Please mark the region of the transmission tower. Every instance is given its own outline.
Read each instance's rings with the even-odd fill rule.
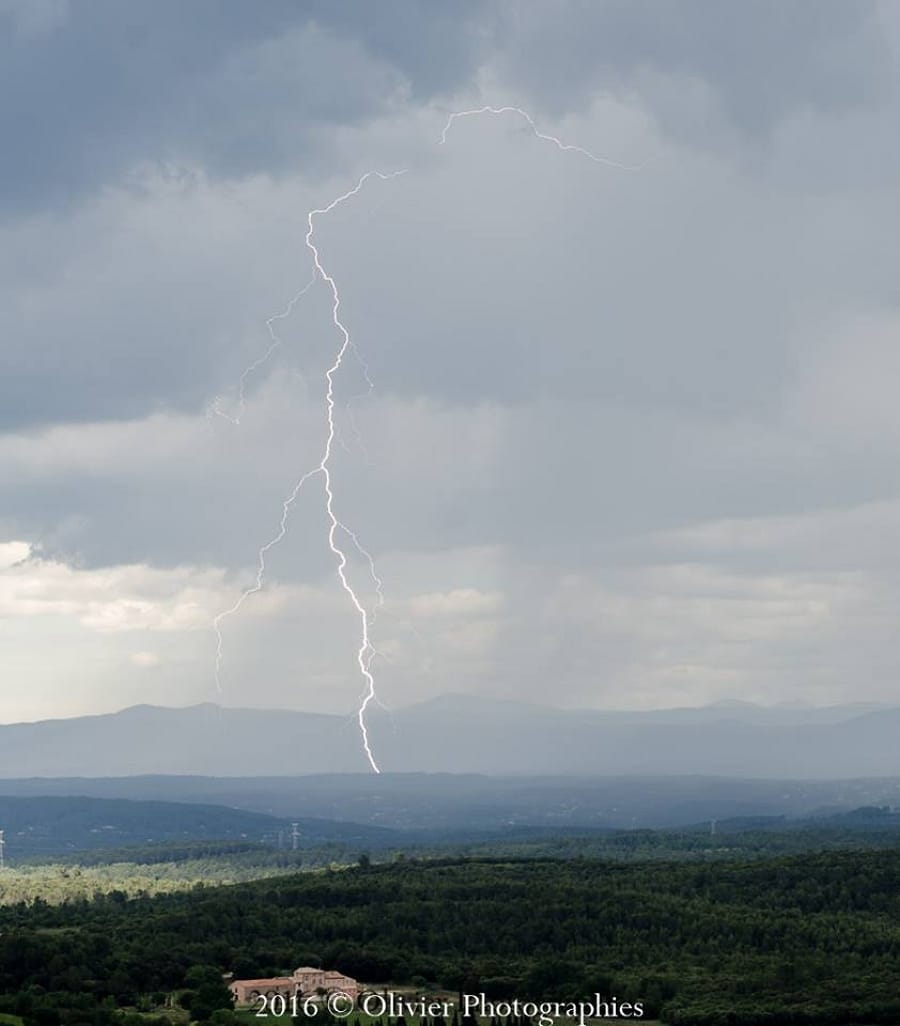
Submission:
[[[0,829],[0,870],[4,869],[4,847],[5,849],[4,831]]]
[[[292,846],[292,850],[297,851],[299,842],[300,834],[299,823],[295,822],[292,825],[291,834]]]

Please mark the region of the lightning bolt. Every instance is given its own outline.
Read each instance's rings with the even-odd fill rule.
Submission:
[[[334,511],[334,497],[329,463],[335,436],[334,407],[334,376],[340,368],[351,343],[350,333],[340,318],[341,299],[335,280],[322,264],[319,251],[313,240],[315,217],[326,215],[338,205],[357,193],[369,178],[376,177],[383,181],[406,173],[402,170],[386,174],[379,172],[368,172],[362,176],[355,187],[323,208],[310,211],[305,242],[312,255],[315,269],[329,287],[332,297],[332,322],[343,340],[334,361],[326,372],[326,402],[328,431],[322,460],[316,470],[322,474],[326,499],[326,510],[330,523],[327,542],[338,562],[337,570],[340,581],[359,617],[360,625],[360,643],[357,653],[357,664],[366,685],[358,712],[358,721],[365,754],[374,772],[381,773],[371,749],[365,715],[369,705],[375,697],[375,684],[370,665],[375,653],[369,637],[370,620],[367,612],[346,576],[347,556],[336,540],[339,529],[345,532],[368,561],[380,592],[380,581],[374,573],[374,562],[370,554],[361,546],[353,533],[338,520]]]
[[[331,364],[325,372],[326,441],[319,463],[301,476],[283,501],[279,529],[259,550],[255,583],[243,591],[231,607],[219,613],[212,622],[216,640],[215,681],[220,694],[223,656],[222,624],[229,617],[237,613],[248,599],[263,590],[267,553],[285,538],[291,509],[305,484],[314,477],[322,476],[326,513],[329,525],[327,537],[329,547],[336,560],[339,581],[359,619],[359,644],[357,650],[357,663],[364,687],[356,717],[366,758],[375,774],[381,772],[372,750],[365,715],[372,702],[378,702],[372,665],[378,653],[371,640],[370,632],[377,611],[384,603],[383,583],[377,573],[373,557],[361,544],[356,534],[339,519],[335,513],[331,461],[335,440],[341,442],[335,422],[334,380],[349,351],[359,360],[370,394],[374,387],[365,362],[358,352],[340,315],[341,296],[334,278],[326,269],[314,239],[316,219],[327,215],[341,204],[356,196],[369,179],[390,180],[406,173],[405,169],[392,172],[369,171],[361,176],[355,186],[323,207],[308,211],[305,244],[311,255],[314,269],[312,279],[291,300],[285,310],[265,321],[271,342],[266,352],[242,373],[238,387],[238,414],[231,418],[220,410],[218,396],[211,410],[238,425],[244,408],[246,379],[261,367],[283,343],[273,328],[274,322],[286,318],[300,299],[320,278],[331,292],[331,322],[338,333],[340,344]],[[631,166],[619,163],[541,131],[529,113],[517,106],[483,107],[449,113],[439,141],[443,146],[456,120],[488,114],[495,116],[514,114],[523,119],[535,138],[553,144],[560,152],[574,152],[596,163],[621,170],[637,171],[647,163]],[[368,611],[350,582],[347,573],[348,557],[338,540],[343,534],[368,565],[369,574],[375,586],[376,600],[372,613]]]
[[[221,672],[223,657],[222,623],[229,617],[237,613],[248,599],[262,590],[266,569],[266,555],[285,538],[290,512],[304,485],[315,476],[322,476],[325,498],[325,509],[329,521],[328,544],[337,561],[337,571],[340,582],[359,618],[360,642],[357,652],[357,664],[365,685],[357,717],[366,757],[373,771],[381,772],[372,752],[365,715],[369,705],[376,698],[372,662],[377,653],[370,639],[370,615],[347,577],[347,555],[337,539],[342,531],[367,562],[376,587],[377,605],[383,604],[383,585],[377,574],[373,557],[360,543],[356,534],[339,520],[334,510],[334,496],[330,463],[336,437],[334,379],[350,350],[356,353],[348,330],[340,316],[341,297],[335,281],[322,262],[319,250],[314,241],[315,219],[326,215],[340,205],[358,194],[368,180],[374,177],[385,182],[407,172],[399,170],[388,173],[374,171],[363,174],[355,186],[324,207],[311,210],[307,216],[306,246],[312,256],[314,271],[313,280],[294,297],[283,313],[266,321],[272,340],[268,352],[245,371],[242,380],[265,361],[281,343],[272,326],[273,321],[288,316],[294,305],[318,277],[330,289],[332,323],[337,330],[341,341],[332,363],[325,372],[326,441],[319,464],[300,477],[282,503],[282,513],[277,533],[259,549],[255,583],[243,591],[231,607],[217,614],[213,622],[216,644],[215,677],[217,689],[221,695]],[[364,362],[360,360],[370,390],[373,385]]]

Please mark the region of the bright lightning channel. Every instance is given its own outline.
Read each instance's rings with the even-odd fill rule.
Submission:
[[[368,612],[347,577],[348,556],[337,540],[342,532],[366,561],[376,590],[376,610],[384,603],[383,584],[377,573],[373,557],[360,543],[356,534],[340,521],[334,511],[334,497],[330,462],[337,433],[335,422],[334,378],[350,350],[360,362],[370,394],[374,386],[365,363],[359,355],[340,316],[341,298],[336,282],[323,265],[318,248],[313,240],[316,218],[326,215],[343,203],[357,195],[369,179],[388,180],[407,173],[405,169],[387,173],[372,170],[362,175],[355,186],[324,207],[308,212],[305,243],[312,256],[314,271],[312,279],[292,299],[284,311],[265,321],[272,342],[266,352],[245,370],[238,383],[238,413],[233,418],[221,410],[218,396],[211,411],[238,425],[245,406],[245,386],[247,378],[261,367],[282,344],[272,323],[288,316],[299,300],[320,277],[331,293],[332,322],[342,340],[333,361],[325,373],[326,441],[320,462],[300,477],[283,502],[279,528],[275,535],[259,549],[255,583],[243,591],[232,606],[215,617],[213,623],[216,640],[215,681],[220,694],[223,653],[222,622],[240,610],[248,598],[262,590],[266,569],[266,555],[285,538],[290,512],[304,485],[315,476],[322,476],[325,498],[325,507],[329,522],[328,544],[337,561],[337,571],[340,582],[359,618],[360,642],[357,651],[357,664],[365,685],[357,717],[365,755],[374,773],[381,772],[372,751],[366,720],[367,708],[377,699],[372,664],[377,652],[371,641],[370,630],[376,614]],[[581,146],[565,143],[557,137],[541,131],[527,110],[514,106],[482,107],[450,113],[441,134],[440,144],[445,144],[453,124],[460,119],[488,114],[495,116],[514,114],[523,119],[536,138],[550,143],[562,152],[574,152],[596,163],[621,170],[635,171],[646,165],[629,166],[595,154]]]
[[[308,212],[305,243],[312,256],[314,268],[313,282],[319,276],[330,289],[332,322],[340,334],[341,342],[333,361],[325,373],[326,387],[325,398],[327,431],[324,449],[319,464],[301,476],[283,502],[279,530],[258,552],[256,582],[240,594],[233,606],[217,615],[212,622],[216,638],[215,676],[217,689],[221,693],[221,672],[223,655],[222,622],[237,613],[247,599],[262,590],[265,573],[267,553],[285,538],[290,510],[305,484],[316,475],[322,475],[325,497],[325,508],[329,521],[328,544],[336,559],[339,580],[360,619],[360,643],[357,653],[357,663],[364,682],[364,690],[357,716],[365,754],[373,772],[381,772],[372,752],[365,715],[369,705],[376,698],[374,677],[371,668],[376,651],[370,640],[370,616],[347,577],[347,554],[338,542],[339,532],[343,532],[367,562],[375,584],[378,606],[384,601],[382,583],[376,572],[373,557],[360,543],[355,533],[340,521],[335,512],[330,462],[336,436],[335,416],[334,379],[352,345],[350,334],[340,317],[340,294],[334,279],[324,266],[317,246],[313,240],[316,218],[327,214],[349,199],[356,196],[370,178],[386,181],[406,173],[399,170],[388,173],[373,171],[362,175],[355,187],[338,197],[326,206]],[[273,340],[268,352],[257,363],[263,363],[280,342],[271,326],[275,317],[266,322]],[[286,316],[310,285],[296,295],[280,318]],[[368,385],[373,384],[363,363]]]
[[[406,173],[401,170],[392,173],[368,172],[361,177],[356,187],[335,200],[324,208],[311,211],[308,216],[308,228],[305,241],[313,256],[314,267],[329,287],[332,297],[332,321],[342,337],[342,343],[332,365],[326,372],[326,399],[328,432],[323,457],[317,469],[323,476],[327,512],[330,522],[328,537],[329,546],[338,560],[338,576],[360,619],[360,643],[357,653],[357,662],[366,686],[358,712],[358,721],[365,753],[373,771],[381,773],[371,749],[365,715],[368,706],[375,697],[375,684],[370,664],[375,653],[369,637],[369,616],[346,576],[347,557],[336,541],[338,529],[343,530],[368,561],[374,575],[374,562],[370,554],[361,547],[355,535],[338,520],[333,509],[334,500],[329,462],[335,436],[334,407],[334,376],[340,368],[351,343],[349,331],[340,318],[340,295],[334,279],[323,266],[318,249],[313,240],[315,216],[324,216],[345,200],[357,194],[367,179],[374,176],[384,181]],[[380,592],[380,580],[375,576],[376,583]]]

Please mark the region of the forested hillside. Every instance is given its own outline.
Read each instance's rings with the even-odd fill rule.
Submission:
[[[140,996],[182,987],[191,968],[205,965],[244,976],[269,975],[306,963],[336,967],[368,983],[393,982],[454,989],[463,984],[496,996],[579,998],[597,992],[645,1002],[648,1011],[671,1023],[802,1023],[806,1024],[895,1023],[900,1014],[900,851],[819,854],[751,862],[625,864],[596,861],[410,861],[311,874],[127,902],[116,896],[54,908],[43,905],[0,909],[0,991],[21,996],[4,998],[0,1011],[28,1016],[43,1006],[41,1026],[53,1023],[51,1004],[71,1010],[74,992],[91,992],[90,1002],[133,1004]],[[90,1020],[84,1010],[65,1012],[66,1026]]]

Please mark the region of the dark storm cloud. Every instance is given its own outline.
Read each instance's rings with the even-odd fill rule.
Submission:
[[[164,407],[196,410],[213,396],[222,378],[240,372],[240,357],[230,365],[227,353],[246,340],[251,358],[269,299],[259,301],[261,282],[246,288],[255,271],[220,260],[222,228],[175,195],[182,186],[189,193],[194,169],[206,183],[291,171],[308,179],[343,171],[333,149],[335,135],[348,126],[362,127],[400,97],[427,98],[469,77],[489,32],[473,19],[474,2],[445,7],[399,0],[373,5],[276,0],[258,6],[232,0],[124,4],[110,0],[34,6],[0,1],[0,131],[7,142],[0,165],[0,222],[5,222],[1,327],[8,341],[0,399],[0,428],[73,420],[126,418]],[[274,306],[293,285],[294,266],[302,257],[302,204],[292,225],[285,280],[272,290]],[[163,196],[152,223],[127,207],[130,192],[137,211],[142,197]],[[248,260],[252,259],[247,223],[243,228]],[[254,294],[247,307],[235,298]]]
[[[121,4],[110,0],[53,5],[44,19],[24,15],[44,7],[0,2],[0,129],[8,141],[0,167],[0,200],[8,227],[41,210],[35,230],[8,236],[0,330],[11,340],[0,395],[2,426],[138,416],[162,407],[195,411],[240,370],[244,352],[255,358],[262,311],[274,309],[295,282],[288,276],[271,289],[233,256],[253,243],[231,241],[230,255],[198,205],[164,199],[158,216],[185,231],[128,224],[127,206],[92,209],[107,187],[154,190],[128,174],[136,167],[197,167],[209,182],[246,180],[253,173],[351,174],[345,154],[334,151],[342,127],[364,128],[403,97],[416,103],[471,88],[478,74],[530,97],[539,108],[576,109],[598,90],[631,91],[672,130],[660,106],[692,94],[690,82],[704,82],[734,126],[756,132],[802,104],[841,108],[876,96],[882,81],[883,49],[870,4],[619,3],[516,5],[443,4],[406,0],[369,4],[275,0],[258,6],[231,0]],[[602,302],[607,333],[621,325],[617,356],[604,364],[592,339],[582,332],[559,351],[539,346],[562,307],[559,296],[523,319],[517,345],[534,356],[521,361],[509,345],[491,345],[489,374],[466,352],[471,310],[451,310],[428,347],[402,324],[395,330],[390,365],[377,367],[380,379],[414,393],[420,386],[465,401],[481,396],[485,379],[514,396],[580,384],[584,394],[621,392],[625,378],[667,401],[738,403],[740,398],[720,386],[714,395],[690,368],[723,366],[732,381],[758,381],[757,394],[766,397],[771,369],[759,354],[781,327],[749,309],[733,326],[730,311],[741,302],[742,266],[733,258],[723,266],[716,254],[728,232],[754,242],[765,219],[729,213],[704,229],[678,213],[696,208],[701,220],[708,196],[684,182],[680,194],[656,190],[678,209],[648,216],[648,195],[671,177],[671,167],[649,167],[643,176],[599,175],[570,161],[560,168],[562,189],[616,190],[612,212],[599,229],[637,240],[663,217],[662,245],[652,238],[635,258],[642,268],[662,251],[654,304],[642,305],[615,277],[632,274],[634,258],[614,256],[612,271],[575,262],[568,275],[584,320]],[[462,255],[437,225],[430,251],[435,273],[455,272]],[[706,235],[708,268],[678,260],[679,234]],[[534,231],[535,194],[525,191],[513,231]],[[293,271],[302,243],[302,207],[283,253]],[[383,281],[371,303],[397,309],[396,276]],[[677,324],[684,337],[661,354],[656,348],[660,324]],[[470,148],[479,155],[509,126],[486,125]],[[516,168],[496,165],[491,186],[503,194]],[[507,238],[480,241],[501,248],[498,266],[514,260]],[[340,259],[366,256],[351,241],[341,240]],[[531,148],[528,157],[557,163],[558,154]],[[462,148],[471,125],[459,125],[452,146]],[[433,300],[430,287],[416,290],[426,313]],[[506,314],[497,326],[483,325],[499,338],[506,330]],[[585,229],[572,221],[572,252]],[[705,126],[698,147],[705,148],[715,133]],[[356,300],[360,318],[370,316],[365,297]],[[234,229],[246,241],[255,225]],[[570,373],[589,362],[594,373]],[[755,260],[756,285],[765,265]]]
[[[0,8],[0,122],[5,154],[0,166],[0,194],[7,215],[42,204],[65,202],[118,179],[131,166],[146,161],[194,162],[215,174],[228,175],[315,163],[322,130],[358,123],[379,110],[400,86],[420,100],[455,86],[471,72],[485,31],[473,23],[474,2],[443,5],[394,0],[376,5],[279,0],[258,4],[229,0],[156,0],[152,3],[120,3],[115,0],[74,0],[55,17],[27,26],[25,5]],[[381,69],[380,76],[361,69],[367,62]]]

